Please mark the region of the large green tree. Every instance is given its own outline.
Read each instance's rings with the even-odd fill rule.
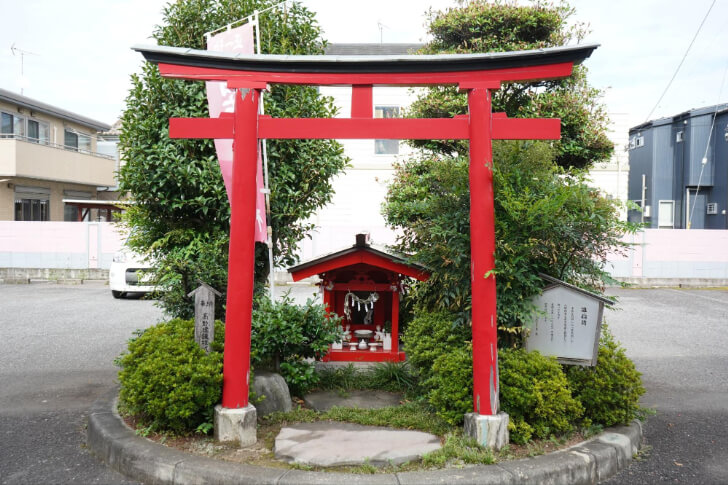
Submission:
[[[150,254],[159,270],[159,282],[166,290],[161,297],[162,306],[171,316],[190,317],[193,307],[186,296],[201,279],[224,292],[226,288],[230,209],[212,140],[170,140],[168,133],[169,117],[209,117],[204,83],[161,78],[156,65],[144,64],[141,74],[132,76],[132,86],[122,118],[123,127],[120,139],[120,147],[125,164],[120,172],[120,189],[129,192],[134,202],[128,211],[126,220],[132,229],[130,243],[133,247]],[[347,165],[342,147],[332,140],[282,140],[268,142],[271,200],[271,218],[275,262],[286,266],[294,262],[296,245],[312,227],[304,220],[329,201],[333,193],[331,178]],[[205,34],[279,2],[272,0],[180,0],[165,6],[163,23],[155,28],[153,37],[160,45],[205,49]],[[270,54],[322,54],[325,44],[313,13],[293,1],[285,7],[271,9],[260,17],[261,51]],[[265,97],[266,113],[282,117],[330,117],[336,112],[331,98],[320,97],[315,87],[273,85]],[[263,282],[269,272],[265,244],[256,244],[256,280]],[[218,300],[217,315],[224,315],[224,296]]]
[[[494,142],[494,178],[496,225],[496,273],[499,324],[502,344],[518,343],[523,325],[528,323],[533,311],[530,299],[543,285],[537,273],[543,272],[597,291],[609,277],[601,267],[610,249],[620,246],[620,236],[631,227],[619,221],[615,204],[603,198],[586,184],[582,169],[609,156],[613,147],[606,137],[606,119],[596,91],[587,85],[583,66],[570,79],[529,84],[508,84],[494,94],[494,110],[505,110],[510,116],[561,117],[563,125],[561,142]],[[429,281],[416,285],[412,300],[419,311],[431,312],[445,310],[457,314],[456,323],[469,324],[471,301],[468,142],[445,141],[416,143],[422,151],[398,165],[383,209],[388,225],[401,230],[397,247],[434,271]],[[434,38],[423,52],[489,52],[558,46],[580,33],[579,27],[569,27],[567,21],[572,9],[541,2],[526,7],[512,3],[475,0],[461,7],[431,14],[430,30]],[[413,105],[409,113],[418,117],[446,117],[467,113],[467,99],[452,88],[428,89]]]
[[[584,26],[568,24],[574,10],[564,3],[536,2],[530,6],[519,5],[511,1],[496,1],[474,0],[458,8],[430,13],[429,31],[433,39],[420,51],[427,54],[448,53],[481,53],[537,49],[562,46],[571,41],[580,41],[584,34]],[[505,112],[510,117],[523,117],[560,118],[562,122],[562,137],[556,144],[556,163],[565,168],[587,168],[596,162],[607,160],[613,151],[613,145],[606,135],[608,119],[600,100],[600,92],[587,83],[587,69],[583,66],[575,66],[574,73],[570,78],[558,80],[545,80],[529,83],[509,83],[493,93],[493,111]],[[467,113],[467,98],[455,87],[440,87],[431,89],[411,106],[409,113],[415,117],[449,117]],[[427,141],[417,145],[447,152],[454,150],[466,153],[468,143],[451,141]]]

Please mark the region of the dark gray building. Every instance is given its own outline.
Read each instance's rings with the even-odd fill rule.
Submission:
[[[628,219],[634,222],[644,221],[650,228],[685,228],[700,229],[728,229],[727,211],[728,207],[728,103],[692,110],[673,116],[647,122],[629,129],[629,175],[628,198],[642,207],[643,211],[629,210]]]

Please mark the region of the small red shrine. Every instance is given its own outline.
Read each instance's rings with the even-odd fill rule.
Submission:
[[[399,315],[400,299],[404,292],[407,278],[414,278],[423,282],[429,278],[429,274],[424,267],[369,244],[366,234],[357,234],[355,245],[301,264],[289,269],[295,282],[316,275],[320,278],[324,305],[342,318],[342,342],[332,346],[323,361],[366,362],[404,362],[405,354],[399,351]]]

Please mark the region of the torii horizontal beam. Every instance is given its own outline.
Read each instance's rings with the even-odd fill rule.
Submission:
[[[429,139],[464,140],[469,138],[469,119],[466,115],[450,118],[427,119],[321,118],[272,118],[268,116],[259,116],[258,139]],[[525,119],[500,117],[494,112],[492,123],[492,138],[513,140],[522,139],[558,139],[560,135],[560,119]],[[218,118],[170,118],[170,138],[200,138],[233,139],[233,118],[229,116]]]
[[[324,85],[442,85],[456,85],[468,81],[529,81],[562,78],[570,75],[574,64],[578,64],[591,55],[598,45],[587,44],[574,46],[539,49],[523,51],[475,54],[359,56],[295,55],[240,55],[163,46],[133,46],[149,61],[159,65],[160,73],[163,77],[204,80],[226,80],[230,88],[250,88],[249,83],[270,83]]]

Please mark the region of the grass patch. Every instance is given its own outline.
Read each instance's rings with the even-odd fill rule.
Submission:
[[[422,431],[441,436],[452,430],[452,426],[447,423],[429,410],[424,404],[417,402],[407,402],[401,405],[376,409],[367,409],[334,407],[321,415],[321,419],[326,419],[334,421],[347,422],[371,426],[381,426]]]
[[[328,411],[320,413],[309,409],[299,408],[286,413],[281,412],[273,413],[262,418],[261,421],[268,427],[281,427],[294,423],[328,420],[340,422],[347,422],[370,426],[380,426],[394,428],[416,430],[427,432],[440,436],[452,431],[453,427],[431,412],[423,403],[415,402],[407,402],[401,405],[375,409],[369,409],[334,407]]]
[[[447,466],[459,466],[467,464],[492,464],[496,462],[496,458],[492,451],[479,445],[473,438],[463,435],[462,431],[459,430],[448,433],[445,437],[445,441],[442,448],[436,451],[424,455],[422,459],[422,466],[441,468]]]
[[[317,372],[319,379],[318,390],[332,390],[342,392],[354,390],[381,390],[391,392],[403,392],[407,394],[413,392],[416,388],[418,379],[408,362],[382,362],[364,370],[358,370],[352,363],[346,366],[321,370]]]

